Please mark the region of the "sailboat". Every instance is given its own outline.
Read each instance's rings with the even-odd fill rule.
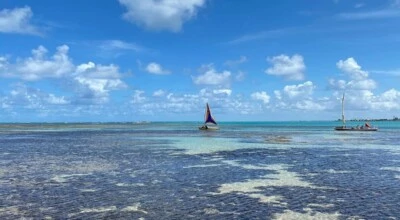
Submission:
[[[219,128],[216,122],[211,113],[210,107],[209,106],[207,102],[206,107],[204,119],[204,125],[198,128],[201,130],[218,130]]]
[[[346,124],[344,112],[344,102],[345,94],[343,94],[342,101],[342,126],[337,127],[333,128],[338,131],[375,131],[379,130],[375,127],[372,127],[369,123],[365,123],[365,124],[361,126],[351,127],[347,127]]]

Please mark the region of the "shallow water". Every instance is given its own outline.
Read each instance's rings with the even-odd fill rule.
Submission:
[[[198,131],[199,122],[163,123],[143,124],[125,123],[87,124],[0,124],[0,219],[29,218],[40,219],[225,219],[396,219],[400,214],[400,122],[376,122],[379,132],[338,132],[333,130],[337,122],[284,122],[222,123],[220,131]]]

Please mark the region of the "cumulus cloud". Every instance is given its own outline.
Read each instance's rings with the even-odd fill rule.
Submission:
[[[306,98],[312,95],[315,87],[311,81],[304,82],[306,83],[295,85],[288,85],[284,87],[283,91],[286,96],[291,99],[298,98]]]
[[[374,89],[378,86],[375,81],[369,78],[369,72],[362,70],[361,66],[359,65],[353,57],[351,57],[345,60],[339,60],[336,65],[338,69],[345,73],[349,76],[350,80],[346,81],[342,79],[338,80],[332,79],[329,80],[329,85],[331,89],[338,90],[370,90]]]
[[[212,66],[213,65],[208,65],[210,66],[207,66],[205,71],[204,74],[202,74],[196,77],[192,77],[194,83],[200,85],[225,85],[229,84],[231,75],[231,72],[226,70],[220,73],[217,72]]]
[[[268,104],[270,101],[270,96],[264,91],[260,91],[262,92],[256,92],[251,94],[251,98],[257,100],[261,100],[264,104]]]
[[[57,46],[57,50],[53,56],[49,58],[47,56],[48,51],[44,46],[40,46],[36,49],[32,50],[32,56],[25,59],[20,60],[14,65],[12,65],[3,61],[3,68],[7,67],[7,71],[1,71],[0,67],[0,75],[6,77],[11,77],[20,78],[24,80],[31,81],[39,80],[43,78],[59,78],[72,71],[74,67],[71,60],[68,56],[69,47],[67,45],[63,45],[58,47]],[[2,63],[0,60],[0,65]]]
[[[96,64],[92,62],[84,63],[76,66],[72,63],[72,59],[68,55],[69,47],[66,45],[57,46],[57,51],[49,58],[48,51],[43,45],[31,51],[32,56],[27,58],[18,58],[15,63],[10,62],[6,57],[0,57],[0,76],[18,78],[27,81],[38,81],[46,78],[59,79],[63,81],[64,88],[69,89],[73,92],[76,97],[67,102],[74,103],[103,103],[108,101],[110,91],[124,89],[128,86],[121,80],[122,75],[119,71],[119,67],[113,64],[107,65]],[[65,99],[60,98],[49,94],[47,104],[52,103],[66,103]]]
[[[132,98],[132,103],[134,104],[143,103],[146,99],[147,98],[143,96],[145,92],[141,90],[135,90],[133,95]]]
[[[0,56],[0,72],[3,68],[3,71],[8,65],[8,61],[6,57],[2,56]]]
[[[6,9],[4,9],[0,11],[0,32],[7,33],[29,34],[36,35],[41,35],[41,34],[37,27],[36,27],[32,24],[31,23],[31,19],[33,15],[33,13],[30,7],[26,6],[22,8]]]
[[[364,79],[368,77],[368,73],[367,71],[363,71],[356,61],[353,57],[350,57],[349,59],[343,60],[338,61],[336,65],[342,71],[348,74],[353,79],[360,80]]]
[[[74,75],[74,80],[77,84],[78,94],[80,94],[80,99],[92,102],[99,103],[107,102],[109,95],[109,91],[123,89],[128,86],[120,79],[121,75],[119,72],[119,68],[113,64],[105,66],[103,65],[97,65],[92,62],[88,62],[90,63],[80,65],[76,67],[76,71]]]
[[[206,0],[145,0],[147,1],[139,0],[119,0],[120,4],[127,8],[127,12],[123,13],[123,18],[130,22],[131,22],[150,30],[166,30],[174,32],[177,32],[181,30],[184,23],[189,20],[196,16],[199,9],[205,5]]]
[[[296,54],[291,57],[290,57],[286,55],[281,55],[270,58],[268,56],[267,61],[272,64],[272,67],[268,68],[265,72],[270,75],[282,76],[289,80],[303,80],[304,78],[304,72],[306,68],[303,58],[301,55]]]
[[[213,90],[213,93],[216,94],[224,94],[228,96],[230,96],[232,94],[232,90],[230,89],[220,89],[216,90]]]
[[[57,96],[51,93],[47,93],[37,89],[29,87],[22,83],[18,83],[13,85],[9,95],[8,95],[3,104],[6,104],[6,106],[14,106],[15,104],[22,105],[28,109],[46,109],[46,105],[62,105],[69,104],[70,100],[63,96]]]
[[[278,109],[304,110],[314,110],[318,111],[322,110],[327,109],[326,100],[320,99],[314,99],[313,96],[315,85],[311,81],[307,81],[301,84],[293,85],[287,85],[281,90],[275,90],[274,93],[277,102],[276,102],[274,107]]]
[[[159,89],[159,90],[154,91],[153,96],[158,97],[164,96],[166,93],[164,90]]]
[[[152,62],[148,64],[145,69],[148,73],[159,75],[163,75],[171,73],[170,72],[170,71],[163,69],[163,68],[160,64],[153,62]]]
[[[400,91],[399,91],[395,89],[391,89],[381,94],[376,103],[373,104],[373,107],[377,109],[394,110],[399,110],[400,108]]]

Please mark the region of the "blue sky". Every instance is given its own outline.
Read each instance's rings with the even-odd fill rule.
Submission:
[[[5,0],[0,2],[0,122],[166,121],[202,121],[206,103],[208,102],[217,121],[335,120],[341,116],[340,96],[346,92],[346,118],[390,118],[400,115],[400,0],[269,0],[230,1],[216,0],[159,0],[61,1],[46,0],[36,1]]]

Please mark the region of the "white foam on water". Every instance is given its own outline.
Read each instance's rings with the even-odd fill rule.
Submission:
[[[203,210],[205,213],[206,214],[221,214],[221,213],[218,209],[212,208],[206,208]]]
[[[319,204],[311,203],[306,206],[312,207],[323,208],[330,208],[334,207],[334,204]]]
[[[340,218],[341,216],[338,212],[332,213],[323,213],[311,210],[312,209],[305,209],[306,213],[291,211],[293,210],[285,210],[284,213],[280,213],[274,214],[273,219],[276,220],[300,220],[298,219],[305,220],[335,220]]]
[[[203,165],[197,165],[185,166],[182,168],[200,168],[213,167],[217,167],[222,165],[220,164],[205,164]]]
[[[90,174],[60,174],[62,175],[57,175],[50,179],[52,182],[63,183],[67,182],[71,179],[77,176],[81,176],[92,175]]]
[[[274,206],[282,207],[286,207],[288,203],[284,202],[283,203],[284,197],[280,196],[266,196],[262,194],[252,193],[250,193],[245,195],[249,196],[247,197],[258,199],[260,203],[266,203],[271,204]]]
[[[226,183],[221,185],[218,189],[218,193],[211,193],[214,194],[219,194],[236,193],[240,195],[245,195],[251,198],[259,199],[259,202],[273,204],[277,206],[286,206],[288,203],[282,202],[284,198],[278,195],[268,196],[261,194],[262,189],[268,187],[300,187],[318,189],[329,189],[331,188],[315,186],[308,182],[302,180],[295,172],[291,172],[286,169],[290,166],[283,164],[276,164],[260,166],[250,165],[244,165],[240,164],[236,161],[232,161],[224,160],[223,162],[232,166],[237,166],[246,169],[258,169],[276,171],[272,174],[268,174],[258,179],[249,179],[246,181],[242,182]]]
[[[343,174],[354,173],[354,171],[348,171],[340,170],[328,169],[330,170],[325,170],[321,172],[326,172],[332,174]]]
[[[108,206],[110,207],[106,207],[90,208],[85,208],[81,209],[80,213],[99,213],[104,212],[115,211],[117,210],[116,206]]]
[[[82,189],[79,191],[84,192],[95,192],[98,190],[94,189]]]
[[[234,212],[224,212],[217,210],[219,209],[213,208],[206,208],[202,210],[205,212],[204,213],[208,215],[212,215],[219,214],[217,215],[226,214],[230,214],[237,215],[240,213]]]
[[[9,215],[17,215],[21,214],[19,209],[18,206],[10,206],[8,207],[0,207],[0,213],[6,214]]]
[[[239,192],[246,193],[257,192],[261,191],[259,187],[299,187],[319,189],[330,189],[332,188],[315,186],[308,182],[302,180],[295,172],[291,172],[286,169],[290,166],[283,164],[275,164],[262,166],[246,165],[241,165],[234,161],[229,161],[231,162],[223,161],[233,166],[237,166],[246,169],[259,169],[275,171],[275,173],[266,175],[261,178],[257,179],[249,179],[244,182],[239,182],[222,184],[219,188],[219,193],[224,193]]]
[[[130,183],[132,184],[124,183],[117,183],[116,186],[123,187],[133,187],[131,186],[136,187],[142,187],[146,185],[143,183]]]
[[[311,183],[305,181],[300,178],[297,173],[288,171],[289,165],[283,164],[252,165],[242,164],[238,163],[238,161],[227,160],[223,160],[223,163],[238,167],[245,169],[257,169],[275,171],[271,174],[268,174],[260,178],[255,179],[251,179],[241,182],[226,183],[219,186],[217,193],[210,193],[215,195],[231,193],[235,193],[239,195],[244,195],[253,198],[258,199],[260,203],[266,203],[274,205],[272,206],[286,207],[288,204],[284,202],[285,198],[279,195],[273,195],[267,196],[262,194],[263,190],[268,187],[299,187],[315,189],[332,189],[334,188],[316,186]],[[307,214],[301,213],[284,213],[283,217],[297,217],[303,218],[304,217],[329,217],[328,219],[332,218],[331,214],[317,213],[312,212]]]
[[[174,140],[174,144],[173,146],[179,149],[184,149],[186,154],[192,155],[199,154],[203,154],[212,153],[220,151],[232,151],[244,148],[249,147],[249,144],[245,143],[238,143],[235,139],[227,138],[216,138],[196,137],[181,137]]]
[[[393,171],[400,172],[400,167],[385,167],[381,168],[381,170]]]
[[[144,210],[141,209],[141,205],[140,203],[136,203],[134,204],[121,209],[120,211],[125,212],[139,212],[145,214],[149,213],[148,212]]]

